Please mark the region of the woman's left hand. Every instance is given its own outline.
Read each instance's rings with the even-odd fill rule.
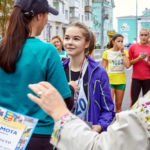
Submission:
[[[69,110],[67,108],[63,99],[59,93],[50,83],[46,82],[41,82],[37,84],[30,84],[29,87],[37,96],[35,96],[32,94],[28,94],[28,97],[33,101],[39,105],[42,109],[56,121],[58,120],[67,113],[69,113]]]
[[[98,132],[99,134],[102,130],[102,127],[99,125],[93,125],[92,128],[92,130]]]

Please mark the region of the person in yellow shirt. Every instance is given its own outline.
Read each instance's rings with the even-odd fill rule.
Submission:
[[[129,68],[130,66],[129,60],[128,58],[128,54],[127,50],[124,50],[123,41],[124,37],[120,34],[117,34],[113,36],[109,46],[109,49],[104,52],[102,58],[102,65],[106,70],[108,74],[110,83],[111,93],[112,98],[113,100],[115,96],[115,107],[117,114],[119,111],[120,113],[122,109],[121,109],[124,93],[126,85],[126,79],[124,69],[124,67]]]

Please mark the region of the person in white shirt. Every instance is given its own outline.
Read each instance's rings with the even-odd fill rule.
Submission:
[[[55,125],[51,143],[55,145],[59,150],[150,150],[150,91],[143,97],[139,99],[135,105],[133,106],[131,110],[123,111],[117,114],[116,119],[113,124],[109,126],[107,131],[100,134],[94,131],[85,123],[80,119],[72,114],[67,108],[61,96],[58,92],[52,85],[47,82],[41,82],[37,84],[30,84],[29,87],[36,95],[39,91],[43,92],[40,98],[32,94],[28,94],[29,98],[36,103],[48,114],[54,119]]]

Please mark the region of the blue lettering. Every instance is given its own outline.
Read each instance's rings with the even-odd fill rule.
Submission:
[[[82,97],[81,100],[80,98],[76,104],[75,113],[77,116],[79,115],[86,110],[86,103],[84,99]]]
[[[79,110],[79,106],[77,102],[76,105],[75,114],[77,115],[81,114],[81,111]]]
[[[79,103],[80,107],[82,110],[83,111],[85,111],[86,107],[86,103],[85,103],[84,99],[80,99]]]
[[[9,129],[10,128],[6,128],[1,126],[0,129],[0,130],[4,132],[9,133],[16,135],[17,135],[17,131]]]

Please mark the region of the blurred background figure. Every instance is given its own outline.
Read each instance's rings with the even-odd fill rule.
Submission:
[[[122,103],[124,95],[126,84],[126,79],[124,69],[124,67],[129,68],[130,64],[129,63],[128,57],[128,53],[125,49],[124,51],[123,41],[124,37],[122,36],[123,35],[117,34],[113,36],[111,41],[109,45],[109,49],[105,51],[102,57],[102,64],[103,66],[107,71],[109,78],[110,85],[112,98],[113,100],[115,96],[115,108],[117,113],[121,112],[122,110]]]
[[[65,61],[68,57],[68,55],[63,48],[63,42],[59,36],[56,36],[52,37],[52,38],[50,42],[52,44],[56,47],[60,56],[62,61]]]
[[[150,45],[148,41],[149,39],[149,30],[147,29],[141,29],[139,34],[140,42],[138,43],[132,44],[129,49],[129,56],[130,64],[133,65],[132,79],[131,88],[131,102],[130,106],[132,106],[137,100],[142,89],[142,95],[146,94],[147,91],[150,90],[150,62],[149,64],[150,58]]]
[[[135,105],[133,106],[131,110],[123,111],[116,115],[116,120],[109,126],[107,131],[100,134],[91,130],[91,128],[80,119],[69,112],[62,98],[55,88],[46,82],[42,82],[32,85],[28,86],[33,90],[36,95],[41,88],[44,95],[40,98],[35,96],[31,94],[28,94],[28,97],[36,103],[46,112],[51,116],[52,116],[55,122],[55,126],[53,131],[51,143],[52,143],[60,150],[150,150],[150,132],[149,128],[150,120],[150,91],[143,97],[139,99]]]

